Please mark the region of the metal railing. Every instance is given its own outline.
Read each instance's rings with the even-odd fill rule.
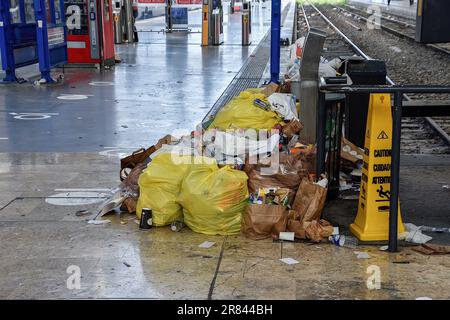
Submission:
[[[394,98],[392,109],[392,139],[390,189],[389,222],[389,252],[398,252],[398,216],[399,182],[400,156],[401,126],[402,113],[406,110],[405,114],[409,117],[414,116],[450,116],[450,104],[446,103],[438,104],[417,103],[404,105],[403,98],[405,94],[450,94],[450,86],[416,85],[383,85],[359,86],[346,84],[346,78],[342,77],[341,79],[335,78],[321,78],[319,89],[319,101],[317,123],[317,176],[325,172],[326,150],[325,151],[326,138],[324,133],[326,120],[325,103],[325,93],[341,93],[346,95],[352,93],[379,93],[392,94]]]

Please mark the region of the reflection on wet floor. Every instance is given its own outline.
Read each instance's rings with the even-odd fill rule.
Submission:
[[[220,46],[200,47],[200,33],[166,33],[142,32],[140,44],[125,44],[116,46],[117,53],[123,62],[111,70],[101,71],[90,69],[65,68],[63,84],[36,87],[31,84],[0,86],[0,138],[9,138],[0,141],[0,151],[5,152],[43,151],[64,152],[98,151],[108,147],[138,147],[152,144],[163,134],[182,130],[190,131],[198,124],[222,93],[270,27],[270,6],[255,3],[252,25],[253,46],[241,47],[241,16],[239,12],[229,17],[225,10],[224,44]],[[159,28],[164,21],[162,16],[141,23],[141,29]],[[189,13],[191,22],[201,18],[201,11],[195,10]]]

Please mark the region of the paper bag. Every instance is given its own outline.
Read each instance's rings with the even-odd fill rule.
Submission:
[[[292,232],[294,232],[295,236],[295,238],[304,239],[306,239],[306,231],[303,226],[301,222],[297,220],[291,219],[289,219],[287,225],[287,231]]]
[[[249,204],[246,208],[241,227],[241,232],[246,237],[255,240],[260,240],[272,237],[277,238],[280,232],[285,232],[288,218],[286,207],[279,205]]]
[[[306,238],[307,238],[314,242],[319,242],[323,239],[325,239],[332,235],[334,229],[328,221],[324,220],[316,220],[312,221],[303,223],[305,230]]]
[[[306,179],[303,179],[298,190],[294,200],[293,207],[292,205],[293,210],[297,211],[299,219],[302,223],[316,220],[320,219],[325,202],[327,193],[327,189],[320,186]]]

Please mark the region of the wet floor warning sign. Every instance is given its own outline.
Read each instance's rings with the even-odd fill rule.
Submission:
[[[362,173],[360,192],[357,215],[354,223],[350,225],[350,229],[360,240],[367,241],[373,241],[388,240],[389,226],[390,179],[391,170],[392,122],[390,94],[371,94],[370,98],[366,131]],[[398,233],[404,232],[404,227],[402,222],[399,208]]]

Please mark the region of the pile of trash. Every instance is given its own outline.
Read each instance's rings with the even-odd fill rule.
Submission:
[[[302,143],[299,134],[303,126],[298,117],[299,107],[293,94],[280,92],[280,85],[270,84],[264,88],[248,89],[242,92],[221,109],[207,128],[199,127],[188,135],[177,137],[167,135],[150,148],[138,150],[121,160],[120,177],[122,181],[115,197],[105,207],[104,212],[119,207],[123,211],[133,213],[140,219],[142,212],[151,209],[151,225],[159,227],[172,225],[173,230],[179,231],[180,222],[196,232],[213,235],[232,235],[242,233],[245,237],[256,240],[272,237],[278,239],[281,233],[289,232],[293,237],[318,242],[333,234],[333,227],[321,217],[327,193],[327,178],[322,176],[316,183],[315,163],[316,147]]]
[[[339,180],[340,188],[339,188],[342,193],[342,199],[356,199],[359,195],[362,173],[364,151],[360,148],[349,141],[344,137],[342,137],[341,146],[341,150],[340,157],[341,155],[340,170],[340,178]],[[348,190],[350,192],[345,192]]]

